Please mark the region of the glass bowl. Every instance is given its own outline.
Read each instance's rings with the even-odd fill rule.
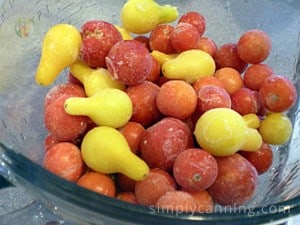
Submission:
[[[147,207],[139,206],[123,202],[93,193],[48,172],[41,167],[44,152],[43,147],[43,139],[47,132],[43,124],[43,98],[51,86],[46,88],[35,84],[34,77],[40,55],[42,38],[50,26],[59,23],[70,23],[80,28],[85,21],[93,19],[105,20],[115,24],[120,24],[119,12],[125,0],[91,0],[87,1],[73,0],[5,0],[0,2],[0,39],[2,44],[0,54],[0,119],[0,172],[13,183],[24,188],[52,211],[74,224],[179,224],[234,225],[273,224],[286,221],[289,217],[300,213],[300,124],[299,99],[294,107],[288,114],[293,122],[294,130],[290,141],[282,146],[274,148],[274,161],[272,167],[267,173],[260,176],[258,190],[252,201],[242,208],[228,208],[209,214],[199,214],[160,212]],[[180,14],[189,11],[198,11],[206,17],[207,25],[205,36],[211,37],[219,46],[226,43],[235,42],[244,31],[255,28],[262,29],[270,35],[273,48],[270,57],[264,62],[272,67],[277,74],[284,75],[290,78],[296,85],[299,96],[300,92],[300,68],[299,64],[300,1],[293,0],[274,1],[270,0],[225,0],[196,1],[198,0],[174,1],[159,0],[160,4],[170,3],[178,7]],[[63,82],[65,77],[63,73],[55,83]]]

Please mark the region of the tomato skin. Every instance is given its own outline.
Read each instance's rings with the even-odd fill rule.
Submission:
[[[196,148],[192,148],[184,151],[180,153],[177,157],[173,166],[173,175],[178,184],[186,191],[198,191],[207,189],[214,181],[216,178],[218,170],[217,162],[213,156],[207,152],[201,149]]]
[[[197,209],[197,204],[195,200],[192,195],[187,192],[179,190],[176,190],[172,191],[168,191],[157,200],[156,205],[159,208],[172,211],[183,212],[195,212]]]
[[[226,67],[219,69],[216,71],[214,76],[218,78],[224,85],[225,89],[230,95],[234,93],[236,91],[240,89],[244,86],[243,80],[240,73],[235,69],[229,67]]]
[[[153,56],[152,59],[152,67],[150,73],[148,75],[146,80],[151,82],[155,83],[160,79],[161,71],[161,65]]]
[[[196,49],[202,50],[206,52],[212,56],[214,58],[216,54],[217,50],[217,46],[215,42],[211,39],[207,37],[200,37],[196,43],[194,47]]]
[[[201,190],[203,191],[189,192],[194,198],[197,204],[197,212],[204,213],[210,213],[214,211],[214,202],[210,194],[205,190]]]
[[[179,18],[178,23],[188,23],[194,26],[198,29],[199,33],[199,36],[202,36],[204,34],[206,27],[206,22],[205,17],[198,12],[195,12],[191,11],[184,14]]]
[[[174,29],[171,34],[170,39],[172,44],[178,53],[180,53],[187,50],[193,49],[198,40],[200,36],[198,29],[194,26],[189,23],[185,23],[181,22],[174,27]]]
[[[215,57],[216,64],[218,69],[225,67],[230,67],[235,69],[239,72],[242,73],[246,68],[248,64],[240,58],[240,57],[237,51],[237,44],[235,43],[228,43],[219,47],[216,52]]]
[[[80,149],[74,144],[67,142],[59,142],[50,147],[46,152],[44,157],[43,164],[44,168],[60,177],[69,181],[76,182],[83,172],[85,168],[85,165],[81,155]]]
[[[269,66],[265,64],[254,64],[256,65],[252,65],[247,68],[244,74],[244,81],[245,87],[246,87],[252,90],[257,91],[259,90],[264,80],[268,77],[274,74],[274,73],[273,69]]]
[[[140,142],[142,136],[145,131],[145,128],[140,124],[135,122],[129,121],[129,122],[119,129],[126,139],[132,152],[133,152],[136,154],[140,153],[139,152],[139,148]]]
[[[49,104],[50,104],[58,98],[63,95],[67,95],[71,97],[84,97],[86,96],[84,88],[80,85],[72,83],[67,83],[63,84],[59,84],[52,87],[47,93],[44,99],[44,109],[46,109]]]
[[[197,93],[198,97],[197,106],[197,110],[201,113],[203,113],[211,109],[216,108],[231,108],[231,100],[230,96],[226,91],[224,88],[221,88],[210,85],[205,85],[207,86],[203,86]]]
[[[205,76],[203,77],[202,77],[197,80],[193,83],[193,86],[197,93],[203,86],[210,85],[215,87],[224,88],[225,88],[224,84],[219,79],[214,76]]]
[[[266,143],[263,143],[260,149],[254,152],[240,151],[239,152],[242,156],[246,158],[247,160],[253,164],[257,171],[259,175],[260,175],[266,172],[271,167],[273,160],[273,153],[272,149],[270,145]]]
[[[118,186],[121,192],[134,192],[135,185],[136,181],[120,173],[117,176]]]
[[[237,46],[237,50],[239,55],[245,62],[253,64],[257,64],[262,62],[269,56],[271,49],[272,46],[270,37],[264,32],[264,31],[256,29],[252,29],[254,30],[249,30],[243,34],[241,36],[238,42]]]
[[[147,128],[142,138],[140,146],[141,150],[141,156],[144,161],[148,164],[150,168],[159,168],[170,171],[178,154],[188,148],[191,148],[193,145],[193,138],[192,133],[188,126],[182,121],[178,119],[170,117],[166,117],[149,127]]]
[[[161,24],[157,26],[151,31],[149,38],[149,45],[151,50],[157,50],[164,53],[168,54],[172,54],[176,53],[176,51],[171,42],[171,33],[173,32],[174,28],[172,25],[166,24]]]
[[[126,92],[130,98],[132,102],[133,108],[133,114],[130,120],[134,122],[139,123],[144,126],[152,124],[157,121],[161,118],[161,114],[156,104],[156,98],[159,91],[160,87],[154,83],[149,81],[145,81],[144,83],[132,86],[129,86],[126,90]]]
[[[153,61],[152,57],[149,51],[146,46],[142,43],[138,41],[134,40],[124,40],[118,42],[112,46],[108,54],[105,58],[108,71],[110,72],[113,78],[117,80],[121,83],[125,85],[135,85],[143,83],[147,78],[152,69],[152,65]]]
[[[78,179],[77,184],[82,187],[86,188],[93,191],[110,197],[114,197],[116,192],[115,184],[114,183],[111,177],[99,172],[88,172],[82,176]]]
[[[258,92],[250,90],[251,89],[246,88],[242,88],[238,90],[231,95],[232,109],[233,109],[243,115],[254,113],[258,113],[260,109],[260,101],[259,97]]]
[[[218,168],[219,168],[217,177],[215,181],[212,185],[208,190],[215,202],[224,205],[234,206],[237,205],[241,205],[251,199],[256,190],[258,182],[258,174],[255,168],[249,161],[239,154],[236,153],[232,155],[225,157],[217,157]]]
[[[259,91],[260,98],[262,102],[262,105],[268,110],[272,112],[284,112],[288,110],[292,107],[293,107],[297,99],[297,91],[293,83],[287,78],[283,76],[277,75],[273,75],[265,79]]]
[[[150,38],[144,35],[139,35],[133,38],[133,39],[142,43],[146,46],[149,51],[151,50],[150,47],[149,40]]]
[[[44,139],[44,150],[46,151],[53,146],[58,143],[61,142],[57,137],[50,133],[48,133]]]
[[[172,191],[176,189],[176,184],[174,178],[167,172],[161,169],[155,168],[151,169],[148,175],[144,180],[136,182],[135,187],[135,194],[137,199],[140,204],[145,205],[154,205],[159,198],[164,194],[169,191]]]
[[[188,118],[195,111],[197,104],[197,95],[192,85],[184,81],[180,80],[171,80],[166,82],[161,86],[156,98],[156,104],[161,113],[166,116],[170,116],[179,119],[183,120]]]

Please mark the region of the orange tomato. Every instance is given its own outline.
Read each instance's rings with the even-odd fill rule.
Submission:
[[[67,142],[60,142],[55,144],[49,148],[46,152],[44,157],[43,164],[44,168],[49,171],[69,181],[76,182],[83,172],[85,167],[81,154],[80,149],[74,144]]]
[[[240,89],[244,86],[243,79],[241,75],[237,70],[230,67],[223,67],[225,68],[218,69],[215,73],[215,77],[217,77],[224,85],[225,89],[230,95],[234,93],[236,91]]]
[[[111,177],[108,176],[102,173],[96,172],[88,172],[82,176],[78,179],[77,184],[82,187],[86,188],[93,191],[110,197],[114,197],[116,193],[116,188],[114,182]]]
[[[139,148],[140,142],[142,136],[145,131],[145,128],[139,123],[131,121],[130,121],[127,123],[122,127],[119,130],[124,136],[126,139],[132,152],[136,154],[140,153],[139,152]]]

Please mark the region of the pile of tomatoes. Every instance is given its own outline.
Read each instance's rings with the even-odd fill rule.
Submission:
[[[167,23],[159,24],[147,34],[140,34],[126,38],[119,28],[107,22],[98,20],[90,21],[83,25],[80,32],[83,38],[78,61],[95,72],[99,67],[103,68],[110,74],[111,78],[119,83],[119,87],[129,98],[132,104],[132,113],[128,121],[115,129],[123,135],[132,153],[145,162],[150,169],[142,179],[134,180],[121,172],[108,174],[90,167],[84,159],[87,155],[82,155],[81,145],[87,133],[99,126],[83,106],[81,115],[72,115],[66,112],[66,101],[70,98],[88,98],[86,90],[87,84],[76,78],[71,68],[67,83],[59,84],[50,89],[45,99],[44,110],[45,125],[49,133],[45,140],[45,149],[44,168],[81,186],[105,195],[136,204],[194,212],[213,212],[215,203],[223,205],[242,205],[251,199],[257,188],[259,175],[265,172],[271,167],[273,158],[272,145],[281,145],[288,141],[292,132],[292,125],[286,113],[296,103],[297,91],[292,82],[285,77],[276,74],[270,66],[263,63],[271,53],[271,39],[264,31],[255,29],[244,32],[236,43],[228,43],[218,47],[214,41],[205,35],[205,18],[198,12],[187,12],[178,19],[178,23],[174,25]],[[88,156],[97,163],[103,163],[96,153]],[[126,110],[119,106],[116,117],[121,117]],[[243,134],[249,129],[255,136]],[[125,165],[134,170],[135,163]],[[198,129],[200,119],[203,126]],[[203,138],[209,139],[204,144]],[[215,145],[222,146],[215,149]],[[229,136],[234,132],[234,137]],[[232,152],[232,146],[236,147]]]

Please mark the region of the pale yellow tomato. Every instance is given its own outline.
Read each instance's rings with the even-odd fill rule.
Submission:
[[[212,76],[215,72],[216,67],[214,59],[207,53],[201,50],[194,49],[181,52],[176,58],[169,60],[162,65],[162,71],[163,75],[169,79],[179,79],[184,80],[189,83],[193,83],[200,78],[206,76]]]
[[[247,136],[247,132],[249,128],[246,125],[242,116],[233,110],[228,108],[216,108],[205,112],[197,121],[195,129],[194,134],[199,145],[205,150],[216,156],[227,156],[232,154],[236,152],[242,148],[245,143]]]
[[[134,180],[142,180],[146,177],[149,172],[149,167],[144,161],[131,151],[126,139],[118,130],[111,127],[105,126],[100,126],[92,129],[84,136],[81,147],[81,151],[83,159],[87,166],[95,171],[101,172],[106,174],[117,173],[121,173],[130,178]]]
[[[170,5],[161,5],[152,0],[128,0],[124,5],[121,11],[121,19],[123,27],[128,31],[133,33],[140,34],[144,34],[149,32],[155,28],[159,24],[172,22],[176,20],[178,16],[178,12],[177,8]]]
[[[267,143],[273,145],[280,145],[286,143],[289,139],[292,133],[292,124],[290,120],[285,114],[281,113],[271,113],[267,115],[265,119],[263,119],[259,128],[259,131],[262,136],[263,140]]]

